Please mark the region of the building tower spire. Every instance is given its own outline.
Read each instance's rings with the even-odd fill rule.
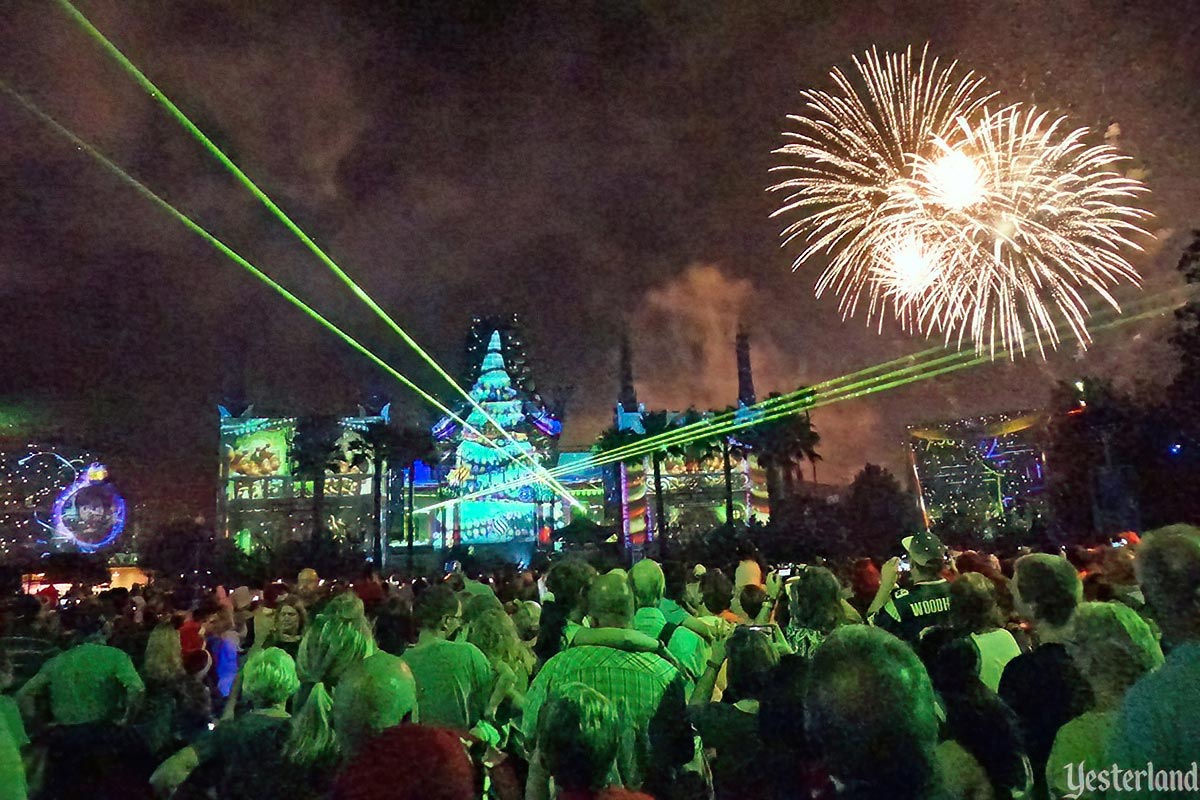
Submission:
[[[638,409],[638,402],[633,380],[632,354],[628,331],[624,330],[621,337],[619,374],[620,386],[618,396],[618,404],[624,413],[636,413]]]
[[[739,324],[736,340],[736,355],[738,386],[738,403],[743,406],[750,406],[756,404],[756,396],[753,381],[750,354],[749,334],[743,325]]]

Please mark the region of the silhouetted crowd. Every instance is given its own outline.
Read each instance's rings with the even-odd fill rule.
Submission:
[[[904,555],[884,562],[767,566],[748,543],[739,547],[737,564],[705,565],[644,560],[603,573],[577,556],[561,557],[542,569],[385,580],[370,571],[353,583],[325,582],[312,570],[259,588],[189,587],[158,581],[129,590],[52,589],[4,598],[0,627],[0,800],[195,798],[245,800],[702,799],[834,798],[900,800],[1138,797],[1200,797],[1195,762],[1200,759],[1200,529],[1175,525],[1117,547],[1001,559],[982,552],[952,552],[927,532],[897,542]]]

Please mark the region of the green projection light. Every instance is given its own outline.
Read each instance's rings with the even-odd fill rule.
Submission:
[[[1,80],[0,89],[13,98],[46,125],[86,153],[119,178],[259,280],[268,286],[340,339],[439,410],[446,414],[498,452],[505,453],[503,449],[434,397],[371,351],[363,344],[348,334],[171,204],[124,170],[89,143],[79,137]]]
[[[518,445],[517,441],[425,350],[359,285],[321,248],[158,87],[68,0],[58,0],[59,5],[184,128],[329,269],[430,367],[475,409],[511,444]],[[515,463],[517,459],[525,462],[557,493],[577,508],[583,508],[582,504],[570,495],[569,491],[530,455],[517,446],[516,454],[504,453]]]

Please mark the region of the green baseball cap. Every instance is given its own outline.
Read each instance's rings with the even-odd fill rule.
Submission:
[[[901,544],[914,563],[924,566],[944,561],[948,553],[947,549],[939,538],[928,532],[922,532],[903,538]]]

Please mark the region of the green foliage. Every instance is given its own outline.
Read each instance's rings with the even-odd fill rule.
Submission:
[[[855,477],[842,501],[841,518],[847,532],[848,543],[855,554],[886,557],[899,552],[901,538],[922,528],[923,524],[914,495],[903,490],[895,477],[883,467],[868,463]]]

